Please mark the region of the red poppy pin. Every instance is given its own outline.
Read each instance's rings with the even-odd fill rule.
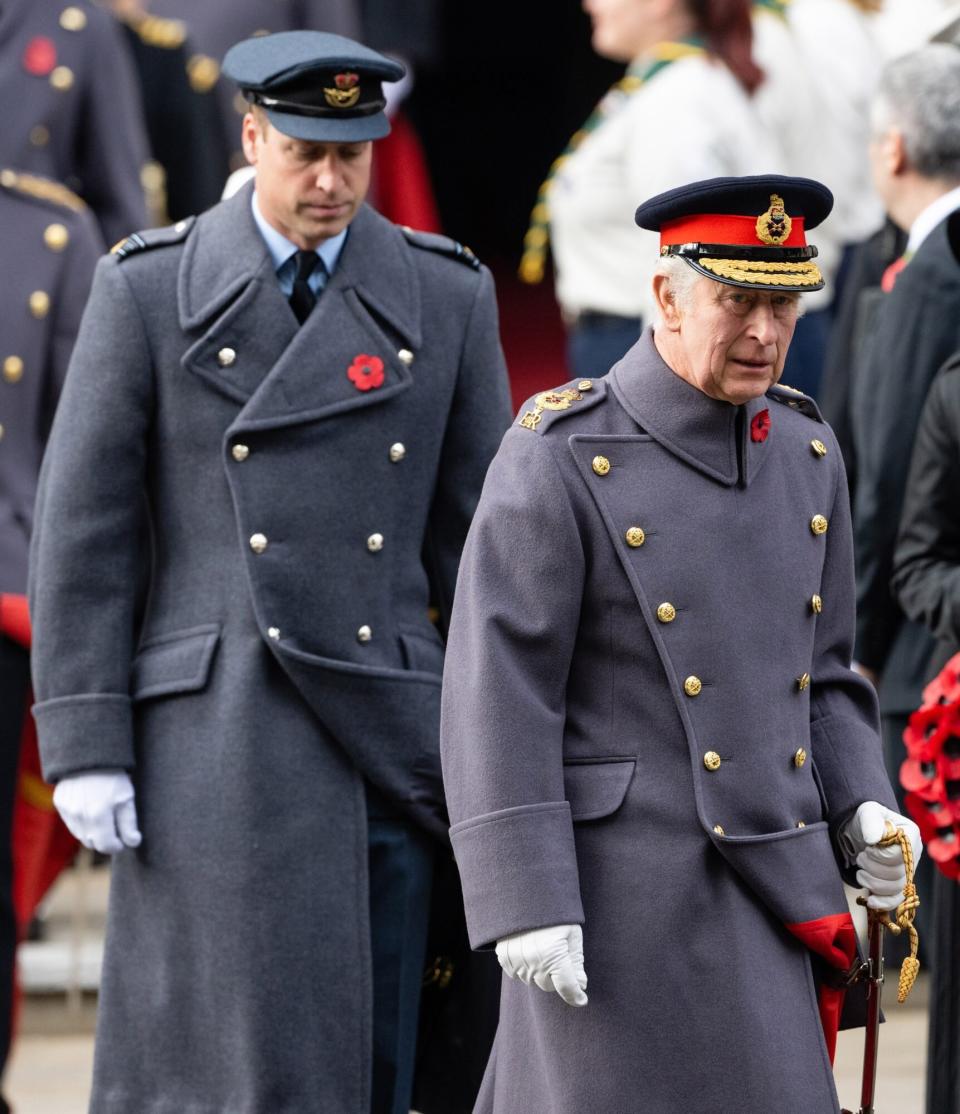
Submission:
[[[770,414],[768,408],[756,413],[752,419],[750,428],[751,440],[756,443],[762,443],[767,439],[771,424]]]
[[[23,54],[22,63],[26,72],[36,76],[45,76],[51,73],[57,62],[56,46],[52,40],[43,36],[36,36],[30,40]]]
[[[354,359],[347,371],[347,376],[358,390],[365,391],[380,387],[384,381],[384,363],[379,357],[365,354],[358,354]]]

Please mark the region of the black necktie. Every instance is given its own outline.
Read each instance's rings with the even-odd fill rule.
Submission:
[[[304,322],[316,303],[317,296],[308,283],[308,279],[315,269],[319,261],[319,255],[314,251],[301,251],[296,252],[294,258],[296,265],[296,274],[291,295],[289,301],[291,307],[300,324]]]

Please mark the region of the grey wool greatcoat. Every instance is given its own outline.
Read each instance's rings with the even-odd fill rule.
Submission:
[[[589,1004],[572,1009],[557,996],[504,978],[499,1029],[476,1109],[479,1114],[773,1114],[836,1114],[838,1104],[819,1016],[810,953],[784,925],[804,925],[847,913],[833,842],[837,825],[867,798],[896,807],[881,760],[873,690],[849,669],[853,624],[853,576],[847,488],[834,436],[806,397],[779,387],[742,408],[710,399],[675,375],[658,356],[649,329],[607,377],[566,386],[574,396],[527,404],[492,464],[463,555],[445,665],[441,745],[445,783],[472,944],[483,949],[508,934],[556,924],[583,923]],[[752,440],[752,419],[766,408],[771,422],[766,440]],[[817,514],[827,519],[827,532],[813,532]]]
[[[371,986],[364,775],[428,830],[446,833],[439,769],[439,699],[443,646],[427,608],[448,614],[462,542],[488,465],[510,416],[491,276],[449,239],[406,234],[365,206],[355,218],[335,272],[303,327],[298,327],[251,214],[249,186],[194,221],[146,234],[100,262],[44,462],[31,566],[36,716],[45,774],[52,781],[85,769],[120,768],[133,772],[143,845],[115,856],[91,1114],[366,1114],[370,1099]],[[383,361],[383,385],[360,391],[346,375],[359,354]]]

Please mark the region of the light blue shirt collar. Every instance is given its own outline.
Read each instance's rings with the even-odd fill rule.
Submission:
[[[294,254],[300,249],[266,221],[259,208],[255,189],[251,195],[251,207],[254,220],[266,244],[274,265],[282,291],[288,298],[292,291],[295,274]],[[349,231],[349,227],[337,235],[320,243],[317,252],[326,269],[317,267],[307,281],[317,295],[326,283],[326,278],[334,273]]]

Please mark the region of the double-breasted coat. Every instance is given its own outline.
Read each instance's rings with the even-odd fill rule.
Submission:
[[[545,1114],[781,1111],[785,1114],[835,1114],[838,1108],[806,939],[822,942],[848,918],[834,846],[835,829],[867,798],[896,807],[881,761],[873,690],[849,669],[853,627],[853,575],[846,484],[834,437],[808,399],[779,387],[739,409],[701,394],[663,364],[649,330],[606,377],[572,384],[527,404],[491,466],[463,556],[445,666],[441,748],[447,794],[472,943],[486,948],[505,935],[551,925],[583,923],[589,1003],[579,1010],[538,989],[504,979],[499,1030],[476,1109],[479,1114]]]
[[[510,417],[491,275],[449,240],[408,235],[364,206],[353,221],[336,269],[308,320],[299,328],[252,217],[249,186],[194,221],[144,235],[100,263],[44,463],[31,568],[37,722],[45,773],[52,781],[88,768],[131,770],[144,842],[115,858],[91,1110],[96,1114],[357,1114],[369,1108],[371,1016],[365,777],[431,831],[445,832],[438,748],[442,637],[427,615],[431,603],[448,616],[460,550],[486,468]]]

